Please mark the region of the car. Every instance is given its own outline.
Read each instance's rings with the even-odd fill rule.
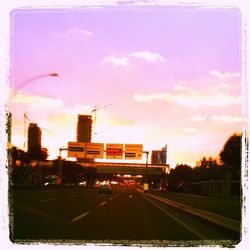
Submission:
[[[85,181],[80,181],[78,184],[78,186],[81,186],[86,187],[87,186],[87,182]]]
[[[98,192],[100,193],[107,194],[111,194],[112,193],[112,189],[110,185],[108,184],[104,184],[100,186]]]
[[[61,183],[61,178],[56,175],[49,175],[45,177],[44,187],[45,186],[53,186],[60,185]]]
[[[166,192],[166,187],[161,187],[157,190],[160,192]]]

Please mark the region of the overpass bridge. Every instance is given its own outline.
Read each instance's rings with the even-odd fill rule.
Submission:
[[[119,174],[140,175],[145,175],[160,176],[164,173],[166,172],[166,168],[168,168],[168,165],[145,164],[139,163],[124,163],[104,162],[89,162],[87,163],[81,163],[79,164],[83,167],[94,167],[97,171],[97,173],[104,174]]]

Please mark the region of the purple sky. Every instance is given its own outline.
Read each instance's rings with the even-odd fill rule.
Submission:
[[[97,142],[143,143],[145,150],[159,149],[168,143],[168,159],[172,168],[177,163],[194,164],[204,156],[217,156],[229,136],[236,132],[241,132],[243,124],[241,98],[241,12],[236,9],[213,9],[182,7],[175,8],[165,7],[148,7],[110,8],[91,9],[51,10],[46,9],[14,10],[11,15],[11,37],[10,41],[11,85],[16,91],[12,99],[13,121],[13,144],[23,147],[23,113],[26,112],[31,121],[53,132],[43,131],[43,145],[48,148],[52,159],[58,154],[58,147],[67,146],[67,142],[76,140],[76,124],[77,114],[90,114],[94,106],[112,105],[97,111],[96,135],[92,139]],[[53,72],[57,72],[61,77],[41,77],[18,89],[19,85],[34,77]]]

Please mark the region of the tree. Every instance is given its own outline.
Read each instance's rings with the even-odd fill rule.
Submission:
[[[48,149],[46,148],[42,148],[41,151],[40,156],[40,160],[43,161],[47,160],[48,156]]]
[[[10,150],[10,155],[8,156],[12,158],[12,160],[11,161],[14,166],[15,166],[17,160],[19,160],[23,163],[27,163],[29,162],[29,158],[27,153],[22,150],[15,147],[14,147]]]
[[[208,180],[223,179],[224,177],[224,175],[222,167],[218,162],[217,159],[214,159],[211,157],[208,158],[204,157],[202,159],[197,162],[195,167],[193,170],[194,176],[193,174],[194,181],[203,181]]]
[[[185,164],[179,164],[181,165],[177,165],[174,169],[171,169],[170,174],[168,178],[168,183],[171,189],[172,188],[173,190],[173,187],[176,192],[178,190],[176,189],[180,189],[180,186],[185,182],[190,182],[192,179],[192,167],[189,166]]]
[[[234,166],[240,168],[241,164],[241,150],[242,142],[241,144],[242,138],[242,134],[236,134],[236,133],[229,137],[229,138],[224,145],[224,146],[219,155],[220,157],[221,162],[226,166]]]
[[[44,161],[47,159],[48,155],[48,149],[44,148],[37,147],[33,147],[28,151],[28,155],[31,160]]]
[[[212,158],[213,157],[205,158],[207,157],[203,157],[202,159],[197,162],[196,163],[196,167],[200,167],[209,168],[217,167],[218,165],[217,160]]]

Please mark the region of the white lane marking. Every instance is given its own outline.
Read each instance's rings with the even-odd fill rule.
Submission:
[[[77,195],[79,193],[77,192],[73,192],[69,193],[69,195]]]
[[[70,221],[68,222],[71,223],[72,223],[78,220],[79,220],[84,217],[88,215],[89,213],[90,215],[90,211],[86,212],[76,217]],[[123,192],[121,192],[116,195],[116,196],[108,198],[111,200],[115,198],[121,194]],[[102,206],[106,204],[108,202],[103,201],[105,202],[100,203],[99,206]]]
[[[74,198],[77,197],[78,193],[76,192],[73,192],[69,193],[68,197],[70,198]]]
[[[73,198],[77,197],[77,195],[69,195],[68,198]]]
[[[90,215],[90,211],[88,211],[76,217],[69,222],[70,223],[72,223],[79,220],[84,217],[88,215],[89,213]]]
[[[100,203],[99,206],[102,206],[106,204],[108,202],[103,201],[105,202]]]
[[[48,198],[50,199],[46,199],[39,201],[42,202],[46,202],[51,201],[56,199],[54,198]]]
[[[189,231],[193,233],[195,235],[201,239],[205,239],[208,237],[206,237],[202,234],[196,230],[192,228],[188,225],[170,213],[168,212],[153,201],[151,200],[147,197],[143,196],[143,198],[144,198],[153,205],[159,209],[168,216],[170,217],[178,223],[184,227]]]

